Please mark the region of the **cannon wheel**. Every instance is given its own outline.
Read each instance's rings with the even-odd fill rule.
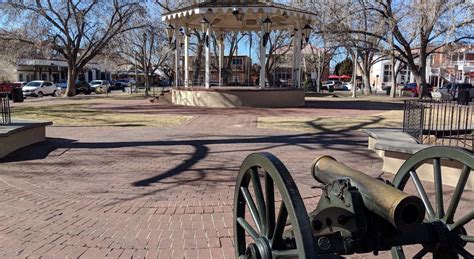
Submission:
[[[270,153],[255,153],[248,156],[244,161],[240,169],[235,190],[234,203],[234,234],[236,258],[282,258],[286,257],[307,258],[316,258],[313,239],[312,230],[306,209],[295,183],[287,169],[279,159]],[[288,242],[283,235],[288,218],[292,228],[294,241]],[[276,204],[275,199],[275,185],[281,195],[282,200],[278,214],[275,215]],[[245,210],[248,209],[256,229],[245,218]],[[252,238],[252,243],[246,245],[246,234]],[[264,175],[262,182],[260,178],[259,172]],[[254,197],[250,194],[253,189]],[[251,182],[253,187],[249,188]]]
[[[442,234],[449,240],[441,241],[436,244],[424,245],[422,250],[417,253],[413,258],[423,258],[427,253],[432,253],[434,258],[458,258],[459,255],[465,258],[472,258],[472,254],[464,248],[468,242],[474,242],[474,236],[469,236],[466,232],[464,226],[474,218],[474,210],[472,210],[454,223],[454,216],[462,196],[471,171],[474,167],[474,159],[473,154],[468,151],[460,149],[447,147],[431,147],[420,151],[412,156],[401,166],[394,179],[394,186],[402,190],[406,187],[407,181],[411,178],[420,197],[425,205],[426,213],[425,221],[441,223],[443,227],[446,231]],[[443,189],[441,160],[448,160],[460,162],[463,166],[460,176],[446,211],[445,210],[443,198]],[[432,160],[435,191],[435,207],[433,207],[418,175],[417,170],[420,166]],[[393,247],[392,252],[393,258],[405,258],[402,247]]]

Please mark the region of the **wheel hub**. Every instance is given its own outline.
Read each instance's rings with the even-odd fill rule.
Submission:
[[[272,252],[271,247],[269,243],[266,239],[262,237],[257,240],[256,243],[250,243],[245,252],[245,258],[250,259],[268,259],[272,258]]]
[[[465,247],[467,243],[459,239],[459,235],[466,235],[467,231],[463,228],[454,230],[450,230],[446,224],[442,221],[433,222],[436,232],[438,236],[438,240],[436,243],[428,244],[424,245],[424,247],[427,251],[439,256],[436,258],[458,258],[457,256],[456,247]]]

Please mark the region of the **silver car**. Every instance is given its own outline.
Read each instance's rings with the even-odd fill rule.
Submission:
[[[91,87],[91,90],[95,92],[96,93],[105,93],[110,92],[111,85],[110,84],[107,80],[94,80],[90,82],[89,83]]]
[[[28,96],[42,97],[46,95],[57,96],[61,93],[60,92],[54,83],[47,81],[31,81],[22,88],[23,94],[25,97]]]

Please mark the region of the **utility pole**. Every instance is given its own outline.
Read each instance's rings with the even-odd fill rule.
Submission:
[[[396,82],[396,73],[395,64],[396,66],[395,57],[394,39],[393,34],[393,29],[391,31],[390,43],[391,51],[391,61],[392,71],[391,75],[392,85],[390,94],[391,98],[395,98],[396,94],[397,87]],[[393,28],[393,26],[391,27]]]
[[[354,48],[352,57],[353,59],[353,71],[352,80],[353,84],[352,89],[352,98],[356,98],[357,96],[357,60],[358,57],[357,52],[357,48]]]

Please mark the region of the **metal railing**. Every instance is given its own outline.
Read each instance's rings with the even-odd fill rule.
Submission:
[[[11,110],[10,108],[8,94],[6,93],[0,93],[0,114],[1,118],[0,123],[2,125],[6,125],[11,124]]]
[[[473,112],[474,106],[470,104],[468,105],[462,105],[455,102],[449,101],[421,100],[410,100],[405,102],[403,124],[403,131],[416,139],[419,143],[423,144],[443,146],[455,146],[473,150],[473,130],[474,126],[473,121]]]

